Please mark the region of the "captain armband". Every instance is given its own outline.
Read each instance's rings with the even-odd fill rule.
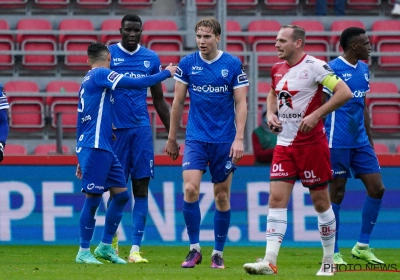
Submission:
[[[336,75],[332,73],[325,77],[321,84],[326,88],[333,92],[334,87],[342,80]]]

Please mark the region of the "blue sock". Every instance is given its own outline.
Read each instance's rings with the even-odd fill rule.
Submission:
[[[136,198],[135,196],[135,201],[132,216],[132,245],[135,245],[140,246],[143,235],[147,217],[148,209],[148,197],[144,197]]]
[[[194,244],[199,243],[200,228],[201,216],[199,205],[199,201],[193,202],[194,203],[189,203],[184,201],[183,208],[183,214],[186,226],[187,226],[187,232],[189,237],[190,243],[190,244]]]
[[[336,231],[335,242],[334,253],[338,253],[339,251],[338,245],[339,233],[340,220],[339,218],[340,204],[331,203],[332,209],[334,213],[336,221]]]
[[[92,239],[96,221],[94,218],[97,209],[101,201],[101,196],[97,197],[86,198],[83,206],[81,211],[79,224],[80,226],[80,248],[89,248],[91,239]]]
[[[362,243],[369,244],[370,238],[370,236],[375,225],[379,212],[382,199],[377,199],[366,196],[363,207],[362,212],[362,222],[361,231],[358,240],[358,242]]]
[[[223,212],[216,209],[215,211],[214,218],[214,229],[215,241],[215,245],[214,249],[218,251],[223,251],[224,247],[226,241],[230,223],[231,215],[231,210],[225,211]]]
[[[105,223],[105,227],[103,233],[102,239],[101,241],[106,244],[112,244],[112,239],[117,229],[122,217],[122,213],[124,208],[126,204],[129,200],[129,196],[127,191],[124,191],[113,196],[113,198],[106,212]]]

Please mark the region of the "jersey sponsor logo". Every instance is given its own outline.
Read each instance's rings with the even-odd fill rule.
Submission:
[[[244,73],[237,76],[238,83],[243,83],[248,82],[248,79],[246,74]]]
[[[91,120],[91,116],[90,115],[86,115],[88,116],[83,116],[85,117],[81,118],[81,123],[83,123],[87,121],[90,121]]]
[[[113,71],[108,75],[107,79],[109,80],[109,81],[113,83],[118,78],[119,74],[117,72]]]
[[[300,73],[299,78],[300,79],[308,79],[308,71],[306,70],[304,70]]]
[[[284,169],[283,169],[281,164],[274,164],[272,168],[272,174],[271,172],[270,176],[288,176],[288,172],[285,172]]]
[[[221,74],[224,78],[228,76],[229,72],[227,69],[223,69],[222,71],[221,69]]]
[[[353,95],[353,97],[358,98],[362,98],[367,94],[363,91],[361,90],[357,90],[352,93]]]
[[[316,61],[310,60],[306,60],[305,63],[314,63]]]
[[[286,81],[282,89],[279,91],[278,96],[278,103],[279,109],[286,105],[288,107],[292,109],[293,109],[292,96],[293,96],[299,92],[300,91],[292,91],[294,90],[289,91],[288,86],[288,81]]]
[[[148,74],[144,74],[136,73],[128,72],[123,75],[131,78],[137,78],[146,77],[147,75]]]
[[[328,64],[324,64],[326,65],[323,65],[323,68],[328,71],[333,73],[333,71]]]
[[[85,76],[82,83],[86,82],[86,81],[90,80],[91,76],[92,75],[89,75]]]
[[[200,92],[227,92],[229,89],[227,85],[219,86],[214,86],[216,87],[209,85],[197,86],[193,84],[192,87],[193,91]]]
[[[177,69],[175,73],[175,76],[182,77],[183,73],[183,72],[178,66]]]
[[[202,71],[203,69],[203,67],[197,66],[192,66],[192,70]]]
[[[114,66],[116,66],[124,62],[124,59],[122,58],[113,58]]]
[[[343,80],[346,81],[350,80],[352,78],[352,74],[350,73],[343,73],[342,76],[343,76]]]
[[[144,61],[144,66],[147,68],[151,67],[150,66],[150,62],[148,61]]]

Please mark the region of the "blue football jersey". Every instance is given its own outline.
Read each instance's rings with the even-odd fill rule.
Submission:
[[[7,109],[9,108],[9,104],[6,96],[3,90],[3,87],[1,83],[0,85],[0,110],[3,109]]]
[[[81,147],[97,148],[112,151],[112,147],[111,143],[112,139],[112,124],[113,118],[112,97],[109,89],[114,89],[119,81],[123,78],[123,75],[106,68],[94,68],[88,72],[84,78],[80,88],[79,95],[77,126],[77,150]]]
[[[355,148],[364,146],[369,144],[369,140],[366,131],[364,123],[364,112],[365,98],[366,94],[369,90],[369,72],[368,65],[361,61],[358,61],[357,65],[352,65],[341,56],[329,62],[329,65],[337,76],[339,76],[349,87],[353,93],[353,97],[341,107],[327,116],[325,122],[326,133],[330,149],[331,148]],[[332,93],[329,89],[324,88],[325,92],[331,95]]]
[[[234,98],[233,93],[234,89],[249,85],[246,74],[243,69],[241,61],[236,57],[227,53],[220,51],[219,55],[210,62],[202,58],[200,52],[197,52],[186,56],[180,61],[179,66],[175,74],[174,79],[187,85],[190,98],[190,104],[186,134],[186,140],[194,140],[211,143],[229,143],[233,141],[236,133]]]
[[[144,47],[138,45],[138,48],[133,52],[124,49],[120,43],[109,46],[111,56],[111,62],[110,69],[129,77],[135,78],[144,77],[158,73],[162,70],[159,58],[155,52]],[[147,88],[141,89],[116,89],[113,94],[113,98],[115,99],[114,108],[114,127],[119,128],[128,128],[146,126],[150,126],[149,112],[148,114],[146,99],[147,95]]]

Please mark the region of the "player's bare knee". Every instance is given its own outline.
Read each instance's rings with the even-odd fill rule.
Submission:
[[[369,196],[372,198],[381,199],[383,197],[385,190],[383,184],[378,184],[380,185],[376,185],[372,188],[369,188],[367,189],[368,195]]]
[[[185,193],[185,196],[188,196],[193,198],[194,197],[198,197],[199,195],[199,188],[197,188],[194,184],[190,183],[185,183],[184,189]]]
[[[215,202],[219,205],[224,205],[229,202],[229,196],[227,192],[222,191],[218,192],[215,196]]]

